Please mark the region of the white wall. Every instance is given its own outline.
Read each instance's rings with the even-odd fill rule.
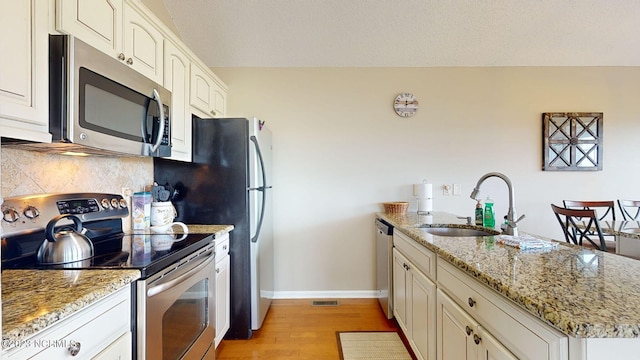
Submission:
[[[561,239],[562,234],[549,205],[567,199],[598,199],[640,198],[640,190],[636,186],[640,164],[635,158],[640,146],[637,136],[640,125],[640,68],[519,68],[217,68],[213,70],[229,85],[228,116],[259,116],[274,132],[274,176],[276,263],[276,290],[280,296],[335,296],[334,290],[345,295],[374,290],[374,213],[381,210],[383,201],[413,200],[411,184],[427,179],[434,184],[434,209],[468,216],[473,215],[475,203],[469,195],[478,178],[486,172],[499,171],[510,177],[516,190],[516,208],[528,217],[521,222],[521,230]],[[601,172],[542,172],[542,112],[600,112],[604,113],[604,166]],[[414,92],[421,104],[420,110],[413,118],[399,118],[392,110],[392,100],[399,92]],[[507,213],[506,186],[494,177],[482,187],[484,197],[491,195],[496,201],[497,216]],[[443,197],[439,185],[462,184],[462,195]]]

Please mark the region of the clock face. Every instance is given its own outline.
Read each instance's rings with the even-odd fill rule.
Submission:
[[[412,116],[417,112],[419,105],[418,101],[413,94],[409,93],[401,93],[395,98],[394,105],[394,109],[396,113],[400,116],[404,117],[408,117]]]

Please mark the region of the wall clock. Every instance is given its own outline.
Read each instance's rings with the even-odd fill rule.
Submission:
[[[417,112],[419,105],[418,101],[414,95],[410,93],[401,93],[395,98],[394,105],[394,109],[397,114],[402,117],[408,117],[412,116]]]

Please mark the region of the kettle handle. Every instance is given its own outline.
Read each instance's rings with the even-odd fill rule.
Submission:
[[[76,228],[75,231],[80,233],[82,230],[82,224],[81,220],[77,216],[70,214],[61,214],[51,219],[48,223],[45,230],[45,235],[47,240],[51,242],[55,242],[56,240],[54,234],[54,229],[57,222],[65,218],[72,220]]]

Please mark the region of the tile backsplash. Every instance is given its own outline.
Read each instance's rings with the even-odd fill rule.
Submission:
[[[134,191],[142,191],[145,186],[153,183],[153,159],[144,157],[75,157],[56,154],[50,154],[11,148],[0,148],[1,170],[1,196],[5,197],[41,193],[92,192],[99,192],[121,194],[123,188],[128,188]]]

